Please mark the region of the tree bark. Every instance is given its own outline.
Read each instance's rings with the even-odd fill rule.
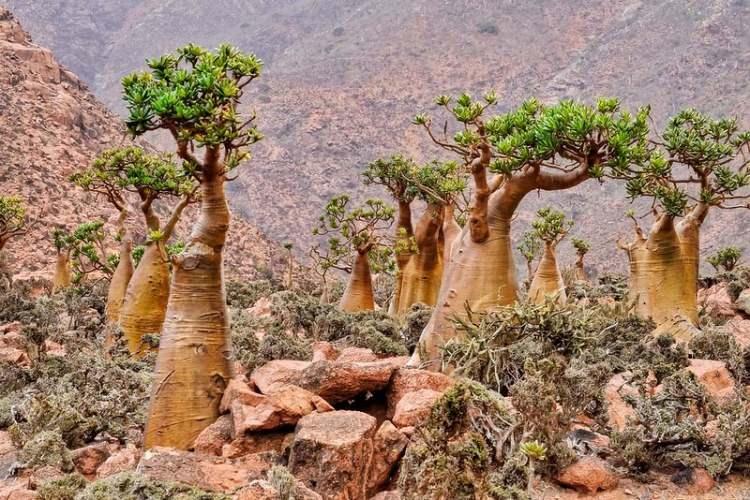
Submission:
[[[145,433],[145,448],[164,446],[185,449],[189,447],[200,432],[219,416],[219,403],[230,374],[229,322],[226,308],[223,263],[223,250],[230,219],[224,188],[223,166],[214,158],[202,172],[200,213],[182,254],[174,258],[171,289],[159,347]]]
[[[555,250],[555,245],[552,243],[545,243],[545,249],[530,286],[528,296],[529,302],[536,304],[543,304],[549,296],[553,296],[558,303],[564,303],[567,299],[564,282],[556,259]]]
[[[429,206],[419,221],[415,235],[418,250],[418,254],[412,255],[402,274],[399,305],[397,312],[399,316],[405,314],[414,303],[422,303],[432,306],[436,303],[443,273],[443,253],[439,243],[439,235],[443,221],[443,207],[437,204]]]
[[[352,270],[349,281],[340,302],[339,306],[342,311],[349,312],[354,312],[370,310],[374,310],[374,297],[371,273],[368,259],[367,252],[358,252]]]
[[[451,258],[444,271],[444,276],[434,311],[420,338],[420,342],[408,365],[423,366],[437,371],[441,368],[440,351],[445,342],[458,335],[454,322],[455,318],[465,318],[467,305],[474,312],[483,312],[493,307],[511,304],[517,300],[519,291],[510,235],[511,221],[515,211],[526,194],[536,189],[555,190],[570,188],[588,179],[588,166],[582,165],[572,171],[564,173],[543,173],[536,169],[529,169],[504,181],[489,197],[487,220],[488,237],[478,243],[472,235],[468,225],[463,230],[453,246]]]
[[[394,290],[393,297],[389,305],[388,313],[392,316],[396,316],[398,312],[402,286],[402,281],[403,271],[412,257],[411,253],[398,252],[396,255],[397,270],[394,282]],[[412,237],[414,233],[413,229],[412,220],[411,203],[399,200],[398,218],[398,222],[396,230],[396,239],[403,228],[404,233],[405,232],[407,237]]]
[[[584,264],[584,254],[578,254],[577,259],[575,265],[575,269],[574,276],[576,281],[588,282],[588,276]]]
[[[121,240],[118,253],[119,257],[119,262],[111,278],[105,310],[105,316],[108,324],[113,325],[118,323],[127,288],[134,271],[134,266],[132,258],[132,237],[130,232],[126,229],[120,230]],[[121,217],[120,227],[124,228],[125,220],[127,213],[123,211]]]
[[[65,289],[71,285],[70,250],[60,250],[57,254],[54,278],[53,279],[53,294]]]

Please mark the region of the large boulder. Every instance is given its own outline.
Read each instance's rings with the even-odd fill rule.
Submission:
[[[282,452],[287,447],[287,443],[291,443],[291,437],[294,433],[281,431],[270,432],[250,433],[244,435],[238,436],[233,440],[222,447],[220,455],[227,458],[237,458],[248,455],[265,452]]]
[[[361,412],[351,411],[335,411],[321,414],[314,413],[304,417],[299,421],[291,448],[289,460],[289,470],[296,477],[327,500],[365,500],[367,496],[367,487],[370,474],[376,427],[376,418]]]
[[[433,406],[443,393],[429,389],[420,389],[422,390],[411,391],[405,394],[399,401],[396,406],[393,416],[393,423],[398,427],[417,427],[426,421],[429,417]]]
[[[280,427],[296,425],[300,418],[314,411],[323,412],[332,411],[333,407],[320,397],[313,393],[294,385],[272,385],[266,394],[262,394],[251,392],[244,393],[232,401],[225,403],[226,398],[222,400],[222,408],[228,403],[232,416],[235,435],[242,435],[250,431],[263,431],[276,429]]]
[[[154,480],[178,482],[209,491],[222,492],[232,492],[254,480],[265,478],[267,471],[273,466],[273,454],[261,454],[249,455],[236,460],[193,453],[169,448],[155,447],[145,452],[137,468],[137,472]]]
[[[453,385],[454,381],[453,379],[441,373],[418,369],[408,368],[401,368],[395,372],[387,391],[388,410],[387,414],[388,418],[392,418],[395,412],[397,404],[407,393],[415,391],[428,389],[442,394],[444,392]]]
[[[283,360],[273,360],[266,364],[255,369],[251,375],[250,379],[252,383],[260,392],[266,394],[274,385],[284,385],[293,384],[303,370],[312,364],[307,361]]]
[[[750,316],[750,288],[749,288],[742,291],[735,302],[735,307],[739,312],[743,313],[748,316]]]
[[[293,383],[318,395],[327,401],[333,404],[350,400],[361,394],[384,391],[388,385],[394,371],[405,364],[409,358],[389,358],[372,362],[362,362],[316,361],[300,372]]]
[[[231,415],[221,415],[216,421],[204,429],[198,436],[193,444],[193,448],[196,453],[218,456],[222,456],[222,450],[225,445],[231,442],[234,436],[234,427]]]
[[[726,283],[720,283],[709,288],[699,289],[697,299],[699,304],[709,316],[715,319],[725,319],[733,317],[735,314],[734,304]]]
[[[616,487],[619,481],[617,476],[613,473],[609,466],[600,458],[592,456],[584,456],[572,464],[566,467],[557,475],[556,480],[561,484],[565,486],[572,487],[580,491],[591,494],[612,489]]]
[[[687,370],[693,373],[712,399],[719,403],[723,403],[728,401],[735,397],[735,382],[725,363],[721,361],[698,359],[692,359]]]
[[[367,487],[370,493],[376,492],[378,488],[387,482],[395,465],[399,460],[403,454],[408,442],[408,437],[401,432],[389,421],[385,420],[378,429],[374,437],[374,449],[369,478]]]

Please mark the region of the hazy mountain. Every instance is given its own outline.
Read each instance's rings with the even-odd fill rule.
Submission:
[[[231,188],[234,202],[244,216],[278,240],[309,241],[309,228],[328,196],[344,191],[366,194],[356,175],[368,161],[395,151],[405,151],[423,159],[441,155],[409,120],[417,112],[430,109],[433,96],[465,90],[477,93],[494,87],[501,97],[501,111],[532,95],[548,100],[567,96],[589,99],[599,95],[620,95],[628,106],[651,103],[657,124],[681,107],[692,106],[713,112],[749,115],[747,82],[750,76],[750,2],[743,0],[652,0],[590,0],[484,1],[308,0],[8,0],[9,4],[40,42],[51,47],[59,58],[87,81],[101,100],[121,112],[119,78],[143,65],[143,61],[190,41],[210,46],[227,41],[259,54],[266,62],[266,72],[250,96],[267,139],[256,148],[254,160]],[[622,214],[627,204],[619,187],[588,183],[575,190],[525,201],[515,236],[539,204],[558,203],[577,219],[577,232],[593,240],[592,261],[624,267],[624,255],[618,255],[613,244],[617,231],[628,233]],[[737,212],[712,214],[703,238],[706,251],[729,242],[750,244],[748,215]],[[737,227],[726,235],[722,229],[729,224]]]

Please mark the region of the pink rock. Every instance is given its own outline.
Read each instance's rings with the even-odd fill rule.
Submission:
[[[246,310],[246,313],[252,317],[260,319],[263,318],[268,318],[272,316],[272,308],[271,310],[272,303],[269,297],[263,297],[258,299],[254,305]]]
[[[294,425],[304,416],[315,411],[321,412],[332,411],[333,407],[320,397],[299,387],[292,385],[275,385],[269,389],[267,395],[255,393],[234,400],[231,405],[231,411],[236,435],[242,435],[249,431],[255,431],[272,430],[284,426]]]
[[[224,445],[221,450],[221,456],[228,458],[237,458],[253,454],[265,452],[282,452],[289,436],[293,436],[293,433],[281,432],[265,432],[259,433],[255,432],[239,436],[230,442]]]
[[[91,476],[96,474],[98,468],[109,458],[110,454],[108,443],[104,442],[98,442],[72,451],[73,462],[78,472],[85,476]]]
[[[0,361],[2,361],[18,365],[24,366],[28,366],[30,363],[29,357],[25,351],[17,348],[11,347],[2,347],[0,350]]]
[[[215,422],[204,429],[198,436],[193,444],[193,448],[196,453],[218,456],[222,455],[223,447],[232,441],[234,434],[234,427],[231,415],[221,415]]]
[[[263,399],[261,395],[253,391],[247,383],[241,378],[232,378],[229,382],[224,392],[220,405],[220,412],[225,413],[229,411],[233,402],[238,401],[245,405],[255,405],[260,403]]]
[[[264,478],[267,472],[271,468],[273,457],[264,454],[250,455],[236,460],[193,453],[169,448],[155,447],[145,452],[138,465],[138,472],[154,480],[179,482],[209,491],[224,492],[232,492],[254,480]]]
[[[0,500],[33,500],[37,498],[37,494],[34,491],[27,489],[26,485],[21,483],[20,481],[15,481],[9,484],[4,484],[0,483]]]
[[[374,492],[387,481],[395,464],[399,461],[408,443],[408,438],[395,427],[390,421],[386,420],[381,425],[376,433],[373,441],[374,447],[373,457],[368,484],[368,491]]]
[[[454,381],[453,379],[441,373],[424,370],[407,368],[402,368],[395,372],[389,386],[387,394],[388,406],[387,417],[392,418],[398,403],[405,394],[416,390],[429,389],[441,393],[441,394],[453,385]]]
[[[393,423],[398,427],[408,427],[412,426],[417,427],[427,420],[436,401],[442,396],[442,392],[435,391],[430,389],[422,389],[406,393],[400,400],[396,406],[393,417]]]
[[[638,390],[634,387],[628,384],[627,380],[633,375],[628,372],[616,374],[611,378],[605,387],[604,394],[607,404],[608,424],[610,428],[620,431],[624,430],[629,419],[635,415],[634,409],[622,397],[626,395],[633,396],[638,396]]]
[[[47,355],[57,357],[63,357],[67,354],[64,346],[58,343],[49,340],[45,340],[45,351]]]
[[[371,349],[351,347],[347,347],[342,350],[336,360],[339,362],[368,362],[377,361],[377,357]]]
[[[280,360],[275,360],[255,369],[251,375],[251,382],[257,387],[260,392],[264,394],[277,384],[282,385],[293,383],[295,380],[305,368],[309,367],[311,363],[306,361]]]
[[[107,458],[97,469],[96,476],[99,479],[104,478],[122,472],[132,470],[137,466],[140,455],[139,451],[133,444],[128,444],[126,447],[119,450]]]
[[[324,341],[320,341],[314,343],[312,347],[313,353],[312,361],[332,361],[336,359],[339,355],[338,350],[330,342]]]
[[[292,474],[310,488],[323,495],[328,500],[366,500],[373,450],[373,439],[376,427],[376,419],[364,413],[352,411],[335,411],[320,414],[314,413],[302,418],[298,424],[290,452],[289,469]]]
[[[736,316],[728,321],[722,328],[733,336],[738,345],[743,349],[750,347],[750,319],[744,319],[740,316]]]
[[[721,403],[732,399],[735,395],[735,382],[725,363],[720,361],[696,359],[692,359],[687,370],[694,374],[698,380],[714,400]]]
[[[732,299],[728,291],[728,287],[726,283],[721,283],[706,289],[700,289],[698,292],[698,303],[705,311],[708,315],[715,319],[730,318],[735,315],[735,311]]]
[[[580,491],[587,493],[595,493],[599,491],[604,491],[615,488],[619,481],[617,477],[605,462],[597,457],[589,456],[584,456],[561,471],[556,478],[559,483],[565,486],[572,487]]]

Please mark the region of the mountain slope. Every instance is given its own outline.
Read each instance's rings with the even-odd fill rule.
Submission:
[[[0,194],[21,195],[35,216],[45,207],[42,221],[34,226],[31,233],[9,243],[7,250],[12,257],[11,266],[21,276],[36,276],[50,278],[54,264],[54,251],[49,233],[58,225],[71,227],[81,222],[98,218],[112,219],[114,214],[107,204],[75,188],[66,178],[77,169],[85,168],[100,150],[121,144],[127,140],[120,120],[103,106],[73,73],[57,63],[50,51],[34,44],[8,11],[0,6],[0,139]],[[264,269],[276,268],[279,273],[284,263],[283,252],[266,240],[258,230],[239,220],[234,223],[231,230],[227,267],[230,275],[254,276]],[[187,231],[187,224],[183,223],[182,231]]]
[[[590,99],[600,95],[619,95],[629,107],[651,103],[656,123],[663,123],[669,114],[689,105],[719,113],[747,114],[750,41],[746,27],[750,21],[750,6],[744,0],[654,0],[591,0],[488,1],[304,0],[242,2],[238,0],[127,0],[67,0],[63,1],[9,0],[11,4],[38,35],[93,84],[96,94],[120,111],[119,78],[142,65],[144,60],[191,40],[211,47],[224,40],[258,53],[267,62],[266,73],[250,95],[267,139],[256,148],[254,162],[231,187],[232,199],[244,217],[280,240],[294,240],[300,248],[309,242],[309,228],[328,197],[345,190],[363,196],[379,193],[363,188],[356,175],[369,160],[396,151],[405,151],[422,159],[443,155],[408,120],[417,112],[430,109],[434,95],[468,90],[476,94],[493,87],[500,94],[502,111],[533,95],[549,100],[565,97]],[[575,190],[524,201],[516,237],[537,206],[550,203],[559,205],[575,217],[579,233],[594,241],[591,261],[624,269],[624,256],[617,254],[613,239],[630,231],[622,215],[627,206],[621,187],[587,184]],[[734,242],[750,246],[748,218],[737,211],[710,215],[704,238],[705,251]],[[96,28],[95,36],[79,24],[82,11]],[[102,48],[94,53],[90,49],[91,39]]]

